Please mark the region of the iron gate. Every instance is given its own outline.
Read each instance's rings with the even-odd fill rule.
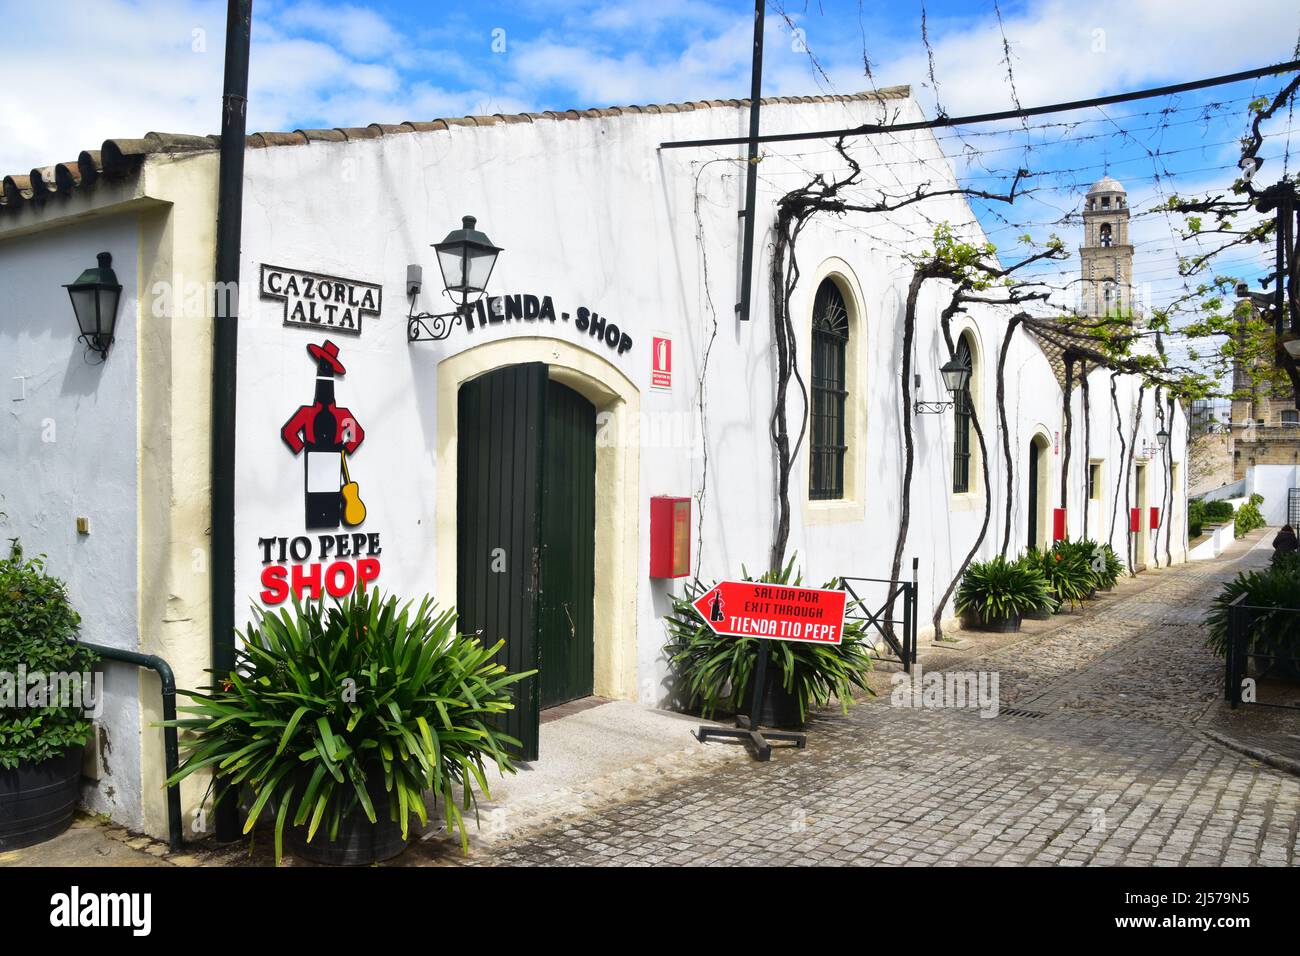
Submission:
[[[1225,698],[1234,710],[1243,703],[1300,710],[1300,704],[1260,700],[1257,693],[1258,682],[1248,699],[1244,693],[1250,662],[1255,664],[1255,678],[1279,677],[1288,686],[1296,677],[1297,659],[1276,646],[1276,634],[1293,634],[1300,626],[1300,608],[1261,607],[1245,605],[1247,594],[1242,593],[1227,608],[1227,634],[1225,664]],[[1260,640],[1270,634],[1274,639],[1265,644]]]
[[[869,632],[874,629],[893,653],[894,657],[875,655],[877,660],[892,661],[901,664],[905,672],[910,672],[917,655],[917,558],[912,561],[912,581],[845,576],[839,578],[842,589],[848,593],[845,620],[863,622]],[[877,599],[883,592],[883,600],[873,612],[866,601]],[[900,618],[894,616],[900,597],[902,606]]]
[[[1288,523],[1293,528],[1300,527],[1300,488],[1290,488],[1288,491]]]

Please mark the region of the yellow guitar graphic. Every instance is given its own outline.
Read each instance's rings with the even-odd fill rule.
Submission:
[[[351,480],[349,473],[346,453],[341,451],[340,455],[342,463],[344,482],[341,492],[344,500],[343,519],[344,524],[353,527],[360,525],[366,518],[366,508],[359,495],[359,485]]]

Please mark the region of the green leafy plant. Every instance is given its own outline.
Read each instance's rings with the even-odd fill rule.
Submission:
[[[1300,555],[1287,555],[1279,558],[1269,568],[1241,573],[1227,583],[1212,603],[1205,620],[1207,628],[1207,644],[1219,657],[1226,657],[1228,634],[1229,607],[1238,597],[1245,595],[1243,604],[1250,608],[1249,652],[1300,657]]]
[[[1073,607],[1087,598],[1098,584],[1098,580],[1091,568],[1091,555],[1074,543],[1063,541],[1055,544],[1052,548],[1041,553],[1040,564],[1050,590],[1059,604]]]
[[[1036,563],[1021,560],[1009,561],[1000,555],[984,562],[974,562],[967,568],[957,591],[955,609],[959,614],[976,616],[984,624],[1039,611],[1051,604],[1051,596],[1040,566]]]
[[[1035,610],[1038,613],[1054,614],[1059,608],[1060,603],[1043,573],[1042,560],[1041,556],[1036,550],[1032,550],[1017,559],[1017,563],[1029,568],[1035,574],[1043,579],[1045,587],[1043,594],[1043,600]]]
[[[509,686],[535,672],[511,674],[493,659],[503,642],[487,649],[475,638],[455,633],[455,612],[439,611],[427,597],[418,606],[360,591],[340,601],[297,604],[278,613],[257,611],[237,652],[236,671],[207,693],[184,692],[196,702],[180,709],[191,716],[174,722],[187,732],[185,759],[170,782],[179,781],[200,769],[211,768],[232,782],[226,794],[246,786],[251,802],[244,831],[249,833],[264,814],[275,814],[275,860],[281,860],[285,826],[305,827],[308,842],[323,828],[332,842],[343,819],[359,807],[372,823],[382,809],[407,834],[411,815],[428,822],[423,795],[430,791],[442,805],[448,832],[458,834],[464,851],[469,845],[462,811],[477,807],[475,784],[485,797],[490,794],[484,768],[490,760],[502,773],[515,771],[506,748],[519,743],[499,729],[499,718],[513,707]],[[366,784],[381,780],[389,806],[376,808]]]
[[[1264,499],[1262,495],[1257,493],[1251,495],[1248,501],[1242,504],[1237,510],[1234,522],[1234,535],[1238,538],[1242,537],[1249,532],[1265,525],[1265,520],[1260,509]]]
[[[1114,549],[1108,544],[1100,545],[1101,557],[1099,574],[1101,587],[1110,588],[1114,586],[1127,567],[1124,561]],[[1098,562],[1094,558],[1094,569],[1098,567]]]
[[[1092,587],[1084,594],[1090,593],[1092,588],[1108,588],[1113,587],[1126,566],[1109,544],[1103,544],[1086,538],[1075,541],[1067,539],[1057,543],[1055,548],[1063,552],[1068,552],[1082,559],[1092,579]]]
[[[692,701],[698,705],[707,719],[720,710],[733,711],[748,703],[743,699],[757,660],[758,638],[720,636],[714,633],[692,603],[713,587],[696,580],[687,583],[684,597],[674,599],[672,608],[665,618],[670,637],[664,650]],[[779,668],[783,687],[797,699],[801,719],[806,719],[811,707],[827,705],[833,696],[846,714],[856,689],[872,693],[866,678],[872,668],[871,645],[862,622],[846,618],[842,641],[838,646],[785,641],[769,641],[769,667]],[[743,580],[802,587],[802,574],[794,571],[794,556],[779,573],[769,572],[754,580],[742,567]],[[834,588],[839,584],[834,580],[823,587]]]
[[[72,748],[84,746],[92,728],[81,706],[59,706],[57,701],[48,701],[46,706],[28,706],[27,688],[18,685],[17,675],[21,667],[27,675],[89,674],[98,656],[76,640],[81,619],[70,604],[64,583],[46,572],[43,557],[25,560],[19,541],[12,540],[10,558],[0,562],[0,767],[11,770],[24,763],[36,764],[65,755]]]
[[[1220,523],[1233,520],[1235,511],[1231,503],[1224,500],[1212,500],[1205,502],[1198,502],[1200,515],[1204,522]]]

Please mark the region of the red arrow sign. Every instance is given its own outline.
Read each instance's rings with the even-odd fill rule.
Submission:
[[[845,591],[785,586],[755,582],[723,581],[697,599],[693,605],[715,633],[721,635],[839,645],[842,639],[846,595]]]

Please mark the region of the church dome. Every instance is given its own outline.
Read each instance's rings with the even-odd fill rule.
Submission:
[[[1122,184],[1108,175],[1099,180],[1088,191],[1089,195],[1099,193],[1127,193]]]

